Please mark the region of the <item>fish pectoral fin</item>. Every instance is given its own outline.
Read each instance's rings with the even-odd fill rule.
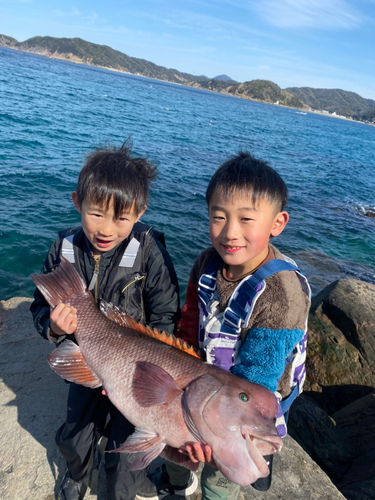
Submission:
[[[158,435],[154,432],[146,429],[136,428],[133,434],[129,436],[123,445],[116,449],[108,451],[111,452],[116,452],[133,454],[134,453],[139,454],[127,470],[131,471],[144,469],[146,467],[163,451],[165,444],[163,441],[164,438]]]
[[[137,362],[132,384],[133,395],[138,404],[143,407],[150,407],[155,405],[168,404],[177,397],[181,396],[183,392],[170,374],[160,367],[152,363],[144,361]]]
[[[150,430],[136,427],[134,432],[128,437],[123,445],[119,448],[111,451],[116,452],[137,453],[144,452],[153,447],[157,446],[162,443],[164,438],[160,436],[155,432]],[[163,444],[164,449],[165,444]]]
[[[87,365],[85,361],[79,346],[70,340],[65,340],[60,346],[47,356],[48,362],[52,370],[61,377],[71,382],[91,388],[96,388],[102,385],[100,381]]]

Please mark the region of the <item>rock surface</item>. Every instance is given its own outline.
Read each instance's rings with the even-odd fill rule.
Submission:
[[[292,405],[288,422],[289,435],[297,441],[321,467],[329,476],[337,482],[345,476],[355,455],[352,443],[348,436],[324,410],[308,396],[302,394]]]
[[[313,299],[309,324],[309,334],[306,366],[307,372],[307,383],[304,390],[311,391],[315,394],[310,394],[319,404],[331,414],[372,391],[375,387],[375,286],[362,281],[350,279],[341,279],[328,286]]]
[[[0,442],[0,499],[5,500],[54,500],[56,496],[56,487],[65,472],[65,465],[58,452],[54,442],[55,431],[64,421],[68,386],[50,370],[46,361],[46,354],[54,347],[42,340],[34,330],[29,309],[31,299],[23,298],[16,298],[1,302],[0,309],[1,335],[0,340],[0,404],[1,419]],[[339,500],[345,498],[336,488],[328,477],[291,437],[287,437],[282,451],[274,459],[273,483],[271,488],[267,493],[258,492],[250,486],[241,490],[240,499],[274,500],[278,499],[291,500]],[[101,467],[98,475],[96,470],[90,488],[84,500],[106,500],[104,473]]]
[[[350,279],[341,279],[336,281],[327,287],[314,298],[312,302],[312,312],[315,312],[319,307],[324,315],[329,318],[336,327],[345,334],[347,339],[360,353],[373,370],[375,366],[375,285],[358,280]]]
[[[347,498],[355,500],[359,498],[375,498],[375,391],[370,394],[358,400],[339,411],[333,414],[333,418],[337,425],[346,435],[352,448],[355,457],[350,467],[340,481],[338,481],[338,486]]]
[[[359,500],[375,499],[375,325],[375,285],[352,279],[341,279],[328,286],[313,299],[309,321],[309,333],[306,366],[307,376],[304,395],[297,399],[291,408],[289,424],[289,432],[330,477],[334,483],[348,499]]]

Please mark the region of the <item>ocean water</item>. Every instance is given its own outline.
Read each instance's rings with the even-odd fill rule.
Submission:
[[[209,244],[205,190],[214,171],[228,156],[243,148],[270,162],[286,181],[290,192],[289,210],[290,220],[284,232],[272,242],[283,252],[295,259],[308,277],[314,294],[338,278],[356,278],[375,283],[375,220],[364,216],[366,209],[375,209],[375,127],[226,96],[167,83],[0,48],[0,194],[1,198],[0,257],[0,299],[4,300],[15,296],[32,296],[34,287],[28,275],[40,271],[47,251],[59,230],[79,224],[79,218],[71,200],[78,173],[88,152],[103,144],[120,144],[131,136],[135,154],[147,156],[158,164],[159,175],[152,188],[149,206],[142,220],[163,231],[180,280],[182,301],[191,266],[198,253]]]

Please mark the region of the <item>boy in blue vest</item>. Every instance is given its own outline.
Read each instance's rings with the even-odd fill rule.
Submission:
[[[302,391],[305,374],[304,362],[306,353],[307,319],[310,303],[310,289],[306,279],[291,260],[270,244],[270,238],[280,235],[290,218],[285,210],[288,193],[284,181],[267,163],[256,159],[247,153],[241,152],[221,165],[212,178],[206,192],[209,215],[209,229],[212,246],[201,253],[193,264],[177,336],[200,349],[207,361],[251,382],[263,385],[275,393],[279,402],[276,418],[276,427],[281,437],[286,435],[285,417],[292,401]],[[186,447],[191,460],[205,462],[201,479],[203,500],[237,500],[240,487],[230,482],[215,468],[210,447],[196,444]],[[189,472],[170,463],[151,478],[160,492],[169,483],[175,484],[189,476]],[[271,473],[268,477],[258,479],[252,486],[261,491],[268,490],[271,483]],[[272,471],[272,455],[264,458]],[[138,498],[147,500],[147,495],[137,494]]]
[[[77,187],[72,196],[74,205],[81,216],[81,227],[61,231],[49,250],[42,272],[47,273],[52,271],[59,265],[62,254],[72,263],[86,283],[99,305],[101,299],[118,307],[133,317],[136,321],[173,334],[179,313],[178,283],[171,259],[165,248],[164,237],[160,232],[138,221],[146,209],[150,182],[154,179],[156,167],[144,158],[134,157],[125,143],[121,148],[110,148],[94,152],[89,156],[79,175]],[[56,442],[67,463],[67,471],[60,487],[58,496],[59,500],[78,500],[83,498],[93,464],[96,446],[100,437],[104,435],[108,438],[107,451],[121,447],[134,428],[112,404],[100,388],[94,389],[71,383],[69,388],[67,416],[64,425],[57,431]],[[36,290],[31,308],[36,329],[45,339],[57,344],[67,337],[72,338],[77,325],[76,310],[65,304],[59,304],[52,312],[40,291]],[[145,488],[149,482],[146,470],[129,472],[127,468],[131,462],[130,457],[122,453],[105,453],[108,500],[133,500],[140,485]],[[180,494],[190,493],[197,488],[197,477],[191,474],[179,490]],[[106,426],[108,414],[111,418]]]

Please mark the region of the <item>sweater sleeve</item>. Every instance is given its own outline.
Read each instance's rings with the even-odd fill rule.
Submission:
[[[299,329],[286,329],[274,330],[267,328],[253,328],[248,331],[246,339],[240,351],[240,357],[241,363],[233,367],[232,373],[240,377],[263,386],[274,392],[278,389],[278,383],[283,374],[285,367],[285,360],[296,344],[302,339],[304,332]]]

